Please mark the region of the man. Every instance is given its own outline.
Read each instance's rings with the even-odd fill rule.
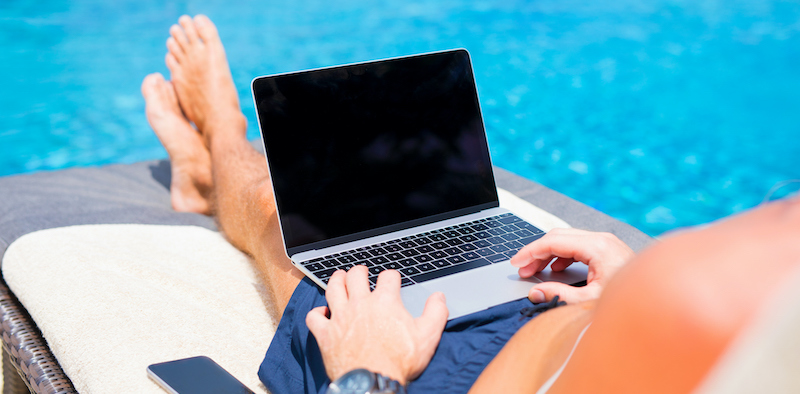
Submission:
[[[252,256],[273,297],[281,321],[258,375],[272,392],[320,391],[350,371],[365,367],[415,391],[534,392],[544,386],[552,392],[688,391],[697,386],[712,365],[791,269],[800,265],[800,199],[775,203],[708,228],[675,235],[636,257],[625,244],[611,235],[575,230],[555,230],[521,250],[512,260],[522,277],[529,277],[552,261],[556,271],[578,260],[589,265],[588,285],[579,289],[556,283],[540,283],[531,289],[528,300],[517,301],[447,322],[447,310],[442,294],[431,295],[421,318],[413,319],[401,304],[398,273],[392,270],[381,272],[375,291],[369,292],[365,267],[335,273],[325,294],[291,265],[281,243],[268,171],[263,157],[246,141],[246,124],[217,31],[209,19],[201,15],[194,18],[184,16],[170,30],[166,60],[173,81],[168,82],[159,74],[148,75],[142,86],[148,120],[168,152],[172,163],[171,199],[175,210],[215,215],[220,228],[232,244]],[[756,260],[768,268],[753,278],[745,267]],[[568,304],[557,308],[556,295]]]

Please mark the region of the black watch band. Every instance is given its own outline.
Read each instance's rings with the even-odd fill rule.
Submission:
[[[327,393],[332,394],[406,394],[406,388],[397,381],[386,376],[363,369],[356,369],[345,374],[337,379],[328,386]]]
[[[405,387],[398,382],[398,381],[377,373],[375,373],[377,382],[378,389],[377,393],[407,394]]]

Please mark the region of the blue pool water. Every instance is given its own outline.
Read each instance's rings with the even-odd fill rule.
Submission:
[[[546,185],[655,235],[676,227],[703,223],[756,205],[777,181],[800,177],[800,5],[797,1],[639,0],[479,0],[473,1],[387,0],[372,2],[347,0],[239,1],[86,0],[5,0],[0,3],[0,72],[3,78],[0,100],[0,175],[120,162],[126,163],[167,156],[146,123],[138,84],[152,71],[167,73],[163,60],[168,27],[182,14],[207,13],[219,26],[253,138],[258,135],[248,81],[259,75],[458,47],[471,51],[494,163]]]

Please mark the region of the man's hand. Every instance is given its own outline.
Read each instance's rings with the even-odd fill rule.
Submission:
[[[415,320],[405,308],[400,297],[400,274],[393,270],[384,271],[379,276],[375,290],[370,292],[366,267],[356,266],[346,273],[342,271],[335,272],[329,281],[326,296],[329,307],[317,307],[308,313],[306,323],[319,345],[328,376],[332,381],[355,368],[364,368],[392,378],[403,384],[419,376],[429,363],[438,345],[447,320],[448,313],[443,293],[435,293],[429,297],[422,316]],[[330,319],[326,316],[330,308]]]
[[[618,269],[634,256],[634,252],[623,242],[610,233],[598,233],[575,229],[554,229],[543,237],[524,247],[511,260],[511,264],[519,269],[519,275],[523,278],[528,278],[541,271],[552,261],[551,270],[562,271],[575,262],[582,262],[588,265],[587,285],[583,287],[573,287],[559,282],[546,282],[538,284],[530,290],[528,298],[535,303],[551,301],[557,294],[561,300],[572,303],[596,299],[600,294],[603,287]]]

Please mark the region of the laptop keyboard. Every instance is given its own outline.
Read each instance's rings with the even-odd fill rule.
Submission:
[[[368,266],[370,287],[374,289],[379,272],[388,269],[397,270],[401,275],[401,286],[408,286],[460,272],[508,260],[524,246],[544,235],[543,231],[510,213],[496,216],[372,245],[303,262],[301,264],[326,284],[334,272],[339,269],[348,270],[356,265]]]

